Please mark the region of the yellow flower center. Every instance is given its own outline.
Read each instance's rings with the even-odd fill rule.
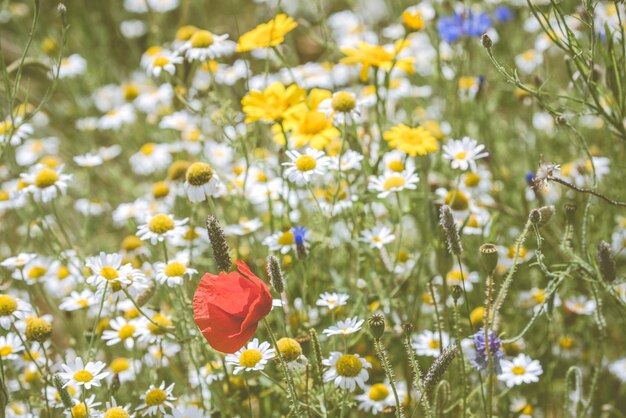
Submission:
[[[459,190],[450,190],[444,200],[445,203],[450,206],[453,210],[458,211],[462,211],[468,209],[469,205],[469,199],[464,193]]]
[[[125,358],[121,357],[113,360],[110,365],[110,368],[113,373],[120,373],[129,369],[130,365],[129,361]]]
[[[154,152],[155,148],[155,144],[153,143],[145,143],[140,149],[140,153],[147,156],[151,155]]]
[[[131,84],[128,84],[124,86],[124,100],[128,102],[130,102],[137,98],[139,94],[139,90],[135,85]]]
[[[537,304],[542,303],[545,301],[545,292],[541,289],[537,289],[532,293],[532,297],[535,301]]]
[[[355,377],[359,375],[363,367],[363,366],[359,358],[354,355],[349,354],[345,354],[340,357],[335,365],[337,373],[341,376],[346,377]]]
[[[353,94],[345,91],[342,91],[335,94],[332,99],[331,104],[333,111],[347,113],[353,110],[356,106],[356,100]]]
[[[302,349],[299,343],[295,339],[285,337],[278,340],[277,345],[280,352],[283,358],[286,362],[290,362],[294,361],[298,359],[302,353]]]
[[[251,368],[255,367],[262,358],[262,354],[259,350],[253,349],[246,349],[240,356],[239,361],[240,365],[247,368]]]
[[[142,242],[137,236],[133,235],[129,235],[124,238],[121,245],[122,249],[126,251],[132,251],[142,246]]]
[[[574,339],[570,337],[565,336],[560,338],[559,343],[560,346],[565,349],[570,349],[574,347],[575,341]]]
[[[59,280],[63,280],[69,276],[70,274],[69,269],[65,266],[60,266],[57,272],[57,277]]]
[[[16,299],[8,295],[0,295],[0,316],[8,316],[12,314],[17,310],[18,304]]]
[[[389,163],[387,167],[391,170],[395,172],[402,172],[404,169],[404,165],[402,161],[398,160],[394,160]]]
[[[434,349],[436,349],[440,347],[439,341],[437,340],[430,340],[428,344],[429,348]]]
[[[315,158],[312,157],[308,155],[302,155],[296,159],[295,164],[296,167],[299,171],[304,172],[310,171],[315,169],[317,163],[316,162]]]
[[[130,417],[129,413],[122,408],[120,407],[113,407],[106,411],[103,418],[130,418]]]
[[[521,245],[520,245],[518,253],[518,257],[522,258],[522,259],[526,257],[528,251],[525,246]],[[512,245],[508,247],[507,256],[509,259],[513,259],[515,256],[515,245]]]
[[[0,347],[0,357],[5,357],[13,353],[13,348],[10,346],[2,346],[4,347]]]
[[[152,191],[153,197],[156,199],[162,198],[166,197],[169,193],[170,189],[168,184],[164,181],[160,181],[153,184]]]
[[[7,201],[9,200],[10,196],[8,192],[3,190],[0,190],[0,201]]]
[[[94,377],[92,373],[88,371],[83,369],[84,370],[80,370],[75,373],[74,373],[73,377],[75,381],[85,383],[90,382],[93,378]]]
[[[77,304],[84,308],[85,308],[89,305],[89,301],[86,299],[80,299],[76,301]]]
[[[34,183],[36,187],[43,189],[52,186],[57,182],[59,178],[59,174],[55,171],[49,168],[43,168],[36,175]]]
[[[157,313],[151,318],[153,322],[148,323],[148,328],[153,335],[162,335],[165,331],[161,327],[170,327],[172,324],[171,320],[165,316],[159,313]],[[156,325],[154,323],[158,324],[160,327]]]
[[[179,28],[176,33],[176,39],[181,41],[185,41],[190,39],[193,34],[198,30],[198,28],[192,25],[184,25]]]
[[[162,405],[166,401],[167,397],[167,393],[163,390],[158,388],[151,389],[146,395],[145,400],[147,406],[153,406]]]
[[[466,151],[462,151],[457,153],[454,155],[455,160],[456,159],[464,160],[467,155],[467,153]]]
[[[210,165],[201,162],[197,162],[190,165],[186,173],[186,178],[187,182],[193,186],[201,186],[209,182],[213,176],[213,170]]]
[[[379,383],[375,383],[371,388],[368,395],[371,400],[376,401],[381,401],[385,400],[388,396],[389,395],[389,391],[387,387],[383,384]]]
[[[278,244],[283,246],[292,245],[294,244],[294,237],[292,232],[290,231],[285,231],[278,239]]]
[[[166,276],[171,277],[177,277],[181,276],[186,272],[186,268],[182,263],[174,261],[175,262],[171,262],[165,267],[164,272]]]
[[[118,335],[120,339],[124,340],[129,338],[132,337],[135,331],[135,327],[134,326],[129,324],[124,324],[118,331]]]
[[[406,181],[404,177],[398,175],[394,175],[386,179],[383,185],[384,189],[388,191],[395,188],[399,188],[405,185]]]
[[[521,375],[525,373],[525,368],[521,366],[514,366],[511,370],[512,373],[516,375]]]
[[[80,403],[71,408],[71,414],[73,418],[86,418],[88,415],[89,410],[88,409],[87,405],[84,403]]]
[[[471,172],[469,172],[466,177],[465,180],[465,185],[468,187],[473,187],[471,188],[478,186],[478,185],[480,181],[480,176],[475,173]]]
[[[164,234],[169,231],[173,229],[175,225],[173,220],[168,216],[164,214],[157,214],[149,221],[148,225],[148,229],[152,232],[158,234]]]
[[[204,30],[198,30],[192,35],[190,39],[192,48],[204,48],[208,47],[213,44],[214,39],[212,33],[208,31]]]
[[[170,59],[164,56],[160,56],[156,58],[153,61],[152,65],[155,67],[159,67],[163,68],[166,65],[170,63]]]
[[[34,280],[38,279],[45,275],[47,271],[47,269],[41,266],[35,266],[30,269],[27,273],[27,277]]]
[[[117,279],[119,276],[117,269],[114,268],[110,266],[104,266],[100,271],[100,276],[104,277],[105,279],[109,281]]]

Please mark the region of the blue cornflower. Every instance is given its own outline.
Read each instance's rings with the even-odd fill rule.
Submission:
[[[466,13],[460,13],[456,12],[451,16],[442,16],[437,23],[437,28],[442,39],[451,44],[463,36],[476,37],[482,36],[491,26],[491,18],[485,13],[474,14],[471,10]]]
[[[483,328],[473,335],[475,350],[475,354],[472,360],[473,365],[479,370],[487,370],[489,366],[489,359],[487,351],[487,345],[493,359],[494,371],[497,374],[501,374],[501,369],[500,360],[504,357],[504,353],[501,348],[501,341],[490,329],[488,332],[488,345],[485,341],[485,333]]]
[[[496,8],[494,12],[494,17],[500,22],[506,22],[512,20],[514,17],[514,15],[510,8],[506,6],[501,6],[497,8]]]
[[[296,226],[292,228],[292,232],[294,237],[294,241],[296,245],[303,245],[305,240],[305,236],[307,231],[306,227],[302,226]]]
[[[528,172],[525,177],[527,184],[532,186],[534,184],[535,174],[534,172]]]

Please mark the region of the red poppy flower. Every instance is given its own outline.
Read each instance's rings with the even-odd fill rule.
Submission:
[[[227,273],[222,272],[217,275],[207,273],[202,277],[193,299],[194,320],[205,338],[214,349],[226,353],[233,353],[245,345],[256,331],[258,323],[269,313],[272,307],[272,297],[265,283],[255,275],[243,261],[238,260],[236,264],[238,271]]]

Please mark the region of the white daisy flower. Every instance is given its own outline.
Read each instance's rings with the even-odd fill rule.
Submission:
[[[304,155],[295,150],[290,150],[286,151],[286,155],[292,160],[281,165],[288,167],[285,171],[285,175],[290,181],[294,182],[298,185],[304,185],[310,182],[312,177],[315,175],[320,175],[324,174],[326,169],[330,162],[330,158],[325,156],[324,152],[311,148],[306,148]]]
[[[296,247],[294,235],[292,228],[282,232],[278,232],[271,235],[263,240],[263,244],[269,247],[270,251],[279,251],[283,254],[287,254],[288,252],[292,250],[296,251]]]
[[[165,13],[176,9],[179,4],[179,0],[146,0],[151,10],[160,13]]]
[[[361,116],[361,109],[364,103],[360,100],[357,100],[355,95],[352,92],[345,91],[334,92],[331,98],[323,100],[319,105],[317,110],[326,115],[327,119],[333,118],[333,122],[337,125],[350,124],[354,121],[359,121]]]
[[[385,245],[394,241],[396,237],[392,233],[391,229],[385,226],[379,225],[370,230],[364,230],[360,232],[362,236],[361,241],[369,244],[371,249],[372,248],[382,249]]]
[[[32,125],[25,123],[17,123],[17,121],[12,122],[11,120],[7,119],[7,120],[0,122],[0,143],[8,142],[14,146],[20,145],[21,141],[31,136],[34,132]]]
[[[592,315],[596,310],[596,304],[595,300],[584,298],[586,297],[581,295],[576,297],[570,298],[564,301],[564,306],[567,311],[575,314],[582,315]]]
[[[119,130],[122,126],[130,124],[134,122],[136,118],[136,114],[134,108],[131,104],[124,104],[109,111],[98,120],[97,127],[100,130]]]
[[[370,176],[369,180],[368,189],[374,191],[378,192],[378,198],[387,198],[391,193],[398,192],[408,189],[413,190],[417,189],[417,184],[419,180],[419,176],[411,171],[398,172],[386,171],[380,176]]]
[[[20,269],[24,268],[25,265],[38,255],[34,253],[24,253],[22,252],[15,256],[10,257],[0,262],[0,266],[2,266],[12,270],[17,268]]]
[[[72,178],[72,174],[63,174],[63,165],[56,168],[51,168],[42,164],[37,164],[27,173],[23,173],[19,176],[28,186],[23,189],[23,193],[30,193],[36,201],[48,202],[54,199],[58,196],[66,193],[68,183]]]
[[[27,303],[18,298],[8,294],[0,294],[0,326],[6,330],[9,330],[14,321],[20,320],[27,317],[31,311],[31,306]]]
[[[91,270],[92,275],[87,278],[87,282],[91,285],[103,289],[108,284],[111,288],[116,288],[120,286],[127,285],[131,283],[129,276],[132,272],[133,268],[130,264],[126,264],[122,265],[122,256],[116,253],[108,254],[101,252],[98,256],[94,256],[86,258],[86,266]]]
[[[17,354],[25,349],[18,336],[12,333],[8,333],[8,334],[4,336],[0,336],[0,358],[3,361],[10,360],[14,360],[17,358]]]
[[[522,73],[529,74],[533,72],[537,67],[543,63],[543,55],[540,53],[532,49],[529,49],[515,57],[515,62],[516,66]]]
[[[610,372],[614,375],[622,382],[626,383],[626,357],[614,361],[609,364],[608,368]]]
[[[344,172],[351,170],[361,170],[361,161],[363,160],[364,156],[356,151],[352,150],[347,150],[340,158],[336,156],[331,158],[330,168],[334,170],[338,170]]]
[[[262,227],[262,223],[259,219],[255,218],[250,220],[246,218],[241,218],[238,224],[225,226],[224,230],[227,235],[234,235],[241,236],[246,235],[252,233],[256,231]]]
[[[182,63],[183,59],[182,57],[178,56],[171,52],[166,50],[162,50],[159,54],[155,56],[147,67],[148,74],[158,78],[163,72],[173,75],[176,70],[176,65]]]
[[[235,51],[236,43],[227,39],[230,35],[226,34],[220,35],[214,34],[206,30],[197,30],[188,41],[181,46],[180,52],[185,55],[186,59],[191,62],[194,61],[201,61],[201,62],[220,57],[230,55]]]
[[[417,355],[435,357],[439,356],[441,352],[441,349],[447,347],[450,342],[449,335],[445,332],[441,332],[441,341],[438,332],[434,332],[427,330],[425,330],[419,334],[413,336],[412,346]]]
[[[326,307],[331,310],[337,307],[341,306],[346,305],[349,298],[349,294],[337,293],[333,293],[324,292],[320,296],[316,303],[317,306]]]
[[[64,298],[59,306],[59,309],[70,312],[71,311],[86,309],[92,306],[96,305],[97,301],[92,291],[88,289],[85,289],[80,292],[72,291],[70,295]]]
[[[148,217],[147,216],[145,223],[140,225],[138,228],[137,235],[141,240],[149,240],[154,245],[167,239],[168,240],[184,235],[185,231],[183,227],[187,222],[188,218],[181,220],[175,220],[173,215],[159,213]]]
[[[359,401],[358,409],[376,415],[380,414],[386,407],[395,406],[395,399],[388,381],[384,383],[377,383],[370,386],[366,386],[363,393],[356,396],[355,399]],[[407,395],[406,386],[403,381],[396,384],[396,389],[400,400],[403,401]]]
[[[186,172],[184,187],[188,198],[193,203],[205,201],[209,197],[218,197],[220,190],[220,183],[217,175],[209,164],[197,162],[190,165]]]
[[[172,158],[167,144],[146,143],[141,147],[139,151],[131,156],[129,160],[133,171],[138,174],[143,175],[151,174],[159,170],[165,169],[170,165]]]
[[[29,261],[22,269],[16,270],[13,272],[12,277],[17,280],[24,280],[29,285],[34,285],[38,283],[46,283],[51,279],[55,278],[55,275],[51,268],[53,263],[49,258],[38,256]]]
[[[101,156],[97,154],[93,153],[87,153],[87,154],[75,156],[73,159],[76,164],[81,167],[95,167],[100,165],[104,162]]]
[[[233,354],[229,354],[225,357],[226,363],[234,366],[233,374],[237,374],[242,371],[254,371],[263,370],[268,361],[275,357],[275,350],[271,348],[268,342],[259,343],[259,339],[255,338],[244,347]]]
[[[166,284],[170,287],[178,286],[183,284],[184,278],[186,275],[188,279],[192,276],[197,273],[197,270],[188,267],[188,258],[187,253],[181,253],[173,260],[166,263],[160,262],[156,263],[155,266],[156,280],[162,284]]]
[[[143,404],[137,407],[137,411],[142,411],[142,416],[154,416],[158,414],[165,414],[165,409],[173,407],[172,401],[177,399],[171,395],[174,387],[174,382],[166,388],[165,386],[165,382],[161,382],[160,386],[151,385],[150,387],[141,397]]]
[[[338,321],[336,325],[330,327],[322,331],[324,335],[347,335],[352,334],[358,332],[361,328],[364,322],[364,320],[357,317],[348,318],[343,321]]]
[[[540,375],[544,372],[538,360],[533,360],[525,354],[520,354],[511,360],[501,360],[502,373],[498,376],[498,380],[503,381],[508,388],[526,383],[538,382]]]
[[[59,373],[59,376],[66,381],[64,388],[71,384],[78,386],[83,386],[87,390],[91,389],[92,386],[100,386],[100,381],[110,374],[107,372],[101,372],[106,366],[106,364],[100,361],[94,362],[89,362],[85,365],[81,357],[77,357],[75,360],[74,367],[64,364],[61,365],[64,372]]]
[[[86,70],[87,64],[87,60],[78,54],[73,54],[68,57],[61,59],[60,67],[59,69],[58,76],[60,79],[67,78],[72,78],[84,74]],[[52,69],[50,75],[51,78],[55,78],[56,74],[57,65],[52,65]]]
[[[364,389],[364,383],[370,378],[367,369],[372,367],[370,363],[356,354],[343,354],[340,352],[331,352],[329,358],[322,361],[323,365],[330,367],[327,371],[324,372],[323,378],[324,382],[328,382],[333,381],[334,385],[342,389],[346,389],[352,392],[358,387]]]
[[[128,321],[121,316],[110,321],[109,324],[112,329],[103,331],[102,339],[106,341],[106,345],[109,346],[114,345],[122,342],[128,350],[132,350],[135,344],[135,337],[139,336],[139,328],[141,328],[141,322],[137,320],[132,320]]]
[[[64,412],[66,417],[67,418],[72,418],[87,417],[98,414],[94,409],[94,408],[102,404],[99,402],[95,402],[95,395],[93,394],[82,401],[77,399],[72,399],[74,406]]]
[[[469,169],[472,171],[477,171],[476,160],[487,157],[489,154],[484,152],[485,146],[479,143],[474,139],[468,137],[464,137],[460,140],[451,140],[443,146],[443,158],[451,161],[451,167],[454,169],[459,169],[465,171]]]

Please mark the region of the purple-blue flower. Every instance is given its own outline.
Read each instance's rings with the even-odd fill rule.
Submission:
[[[487,351],[487,346],[488,346],[493,360],[494,371],[497,375],[501,373],[501,369],[500,360],[504,357],[504,353],[501,348],[501,341],[490,329],[488,332],[488,344],[485,341],[485,332],[483,328],[473,335],[475,350],[475,354],[472,362],[478,370],[487,370],[489,367],[489,357]]]
[[[501,6],[497,8],[496,8],[494,12],[494,17],[500,22],[506,22],[512,20],[514,17],[512,10],[506,6]]]
[[[305,240],[306,231],[307,231],[306,227],[302,226],[296,226],[292,228],[292,232],[294,237],[294,241],[296,245],[303,245]]]
[[[456,12],[451,16],[442,16],[437,23],[437,28],[442,39],[448,43],[452,43],[464,36],[475,37],[481,36],[491,27],[492,23],[490,17],[485,13],[474,14],[471,10],[466,13],[460,13]]]

